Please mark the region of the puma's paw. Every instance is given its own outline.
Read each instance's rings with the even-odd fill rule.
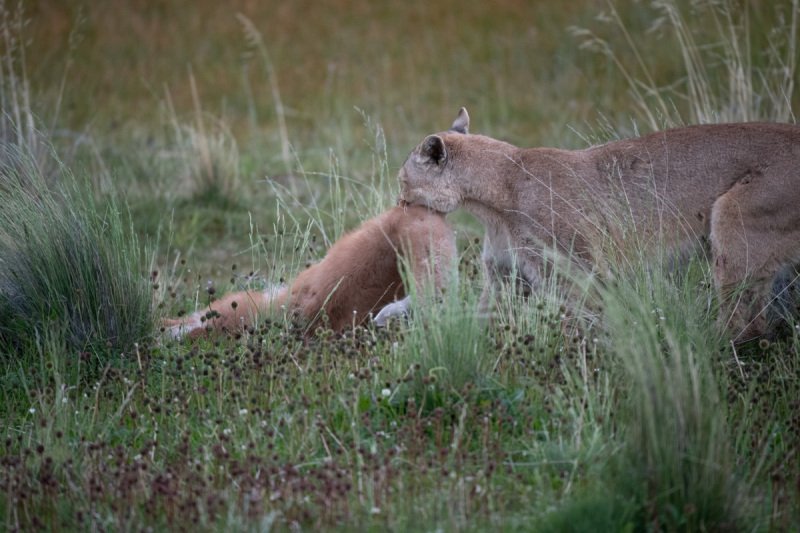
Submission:
[[[385,327],[390,319],[397,316],[406,316],[408,313],[410,302],[410,297],[403,298],[404,299],[390,303],[381,309],[379,313],[372,319],[377,327]]]

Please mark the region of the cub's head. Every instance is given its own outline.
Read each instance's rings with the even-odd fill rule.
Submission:
[[[459,112],[449,131],[427,136],[410,154],[400,171],[398,177],[401,185],[400,202],[406,204],[423,205],[440,212],[447,213],[456,209],[461,201],[461,194],[457,185],[457,172],[455,168],[455,139],[468,133],[469,123],[469,116],[466,109],[462,107]]]

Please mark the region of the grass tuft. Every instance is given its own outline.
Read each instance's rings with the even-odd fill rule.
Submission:
[[[398,370],[407,369],[414,377],[413,384],[417,394],[430,400],[435,404],[442,401],[442,395],[459,394],[468,386],[486,387],[492,385],[494,356],[491,351],[486,321],[474,312],[477,305],[475,293],[463,284],[453,282],[440,298],[426,290],[412,296],[415,301],[412,308],[413,320],[398,350],[396,361],[399,366]]]
[[[61,170],[62,181],[51,189],[29,155],[14,145],[0,146],[0,156],[4,162],[0,169],[0,256],[0,342],[5,350],[16,352],[30,348],[51,328],[62,332],[70,352],[88,351],[110,355],[131,349],[136,341],[149,334],[152,328],[150,289],[144,277],[140,275],[143,263],[137,241],[112,200],[106,208],[99,208],[66,168]]]
[[[643,265],[629,271],[603,290],[604,320],[609,349],[620,359],[625,400],[623,405],[624,447],[612,467],[613,488],[623,500],[635,502],[638,526],[662,529],[716,530],[740,527],[747,491],[737,477],[723,392],[724,382],[717,367],[721,345],[712,320],[713,312],[701,287],[711,279],[707,268],[687,268],[685,272],[671,274],[655,265]]]

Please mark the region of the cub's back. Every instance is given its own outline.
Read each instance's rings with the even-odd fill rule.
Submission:
[[[432,212],[422,207],[395,207],[378,216],[363,222],[358,228],[343,236],[331,247],[323,260],[299,274],[292,286],[291,293],[292,306],[308,319],[314,321],[318,318],[320,310],[325,309],[331,329],[340,330],[354,322],[358,324],[366,320],[371,312],[376,313],[385,305],[405,295],[399,264],[399,256],[403,256],[411,245],[414,253],[429,253],[428,246],[431,241],[429,236],[450,233],[443,215]]]

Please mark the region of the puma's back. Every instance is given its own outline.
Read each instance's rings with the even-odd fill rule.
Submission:
[[[594,166],[594,172],[585,173],[571,184],[571,196],[579,199],[587,191],[597,200],[602,199],[607,207],[617,205],[631,213],[635,222],[646,221],[647,217],[657,217],[662,224],[670,224],[696,235],[708,234],[712,207],[715,201],[734,188],[746,188],[753,201],[760,197],[780,203],[781,198],[771,198],[770,191],[783,190],[787,201],[800,187],[800,176],[796,169],[796,162],[800,161],[800,127],[784,124],[748,123],[694,126],[654,133],[641,138],[619,141],[575,152],[576,158],[586,160],[584,164]]]

